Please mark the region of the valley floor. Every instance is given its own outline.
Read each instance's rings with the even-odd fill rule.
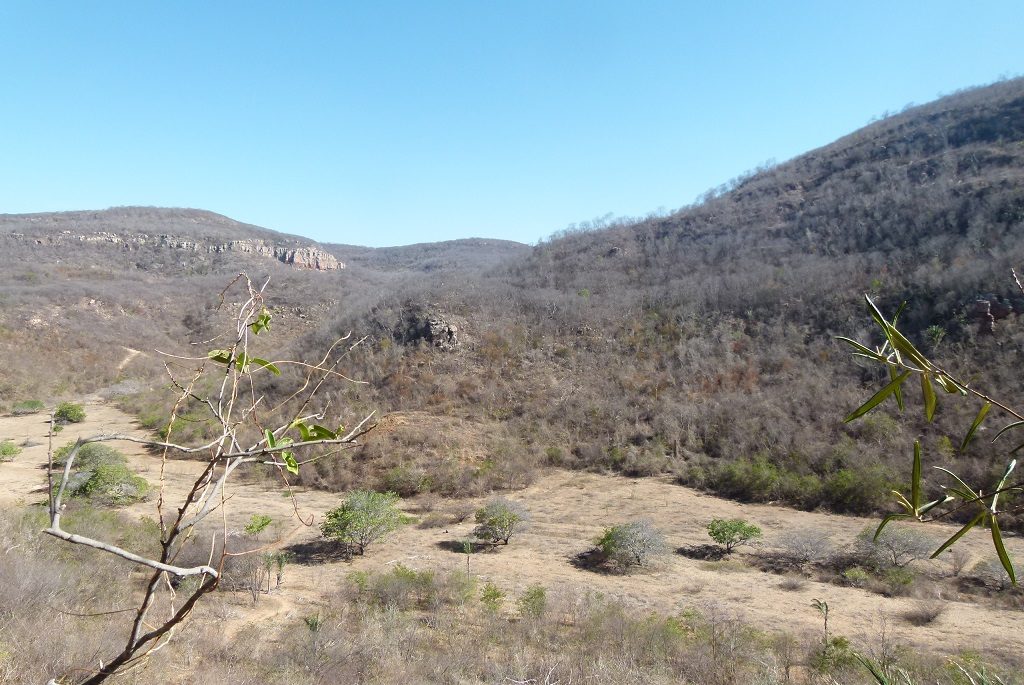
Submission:
[[[820,637],[821,617],[810,605],[815,598],[829,602],[831,633],[848,637],[856,645],[872,645],[884,629],[890,638],[921,649],[951,654],[972,650],[995,656],[1017,654],[1024,629],[1024,612],[973,603],[960,596],[943,596],[948,609],[934,622],[918,628],[899,618],[920,599],[882,596],[864,589],[808,581],[795,590],[782,588],[783,576],[763,572],[744,562],[743,552],[718,562],[696,560],[674,552],[664,556],[651,569],[624,575],[603,574],[573,566],[572,558],[589,548],[605,526],[643,517],[665,532],[671,550],[708,543],[706,523],[715,517],[741,517],[762,527],[766,547],[793,529],[827,530],[837,548],[849,545],[864,527],[877,525],[877,520],[726,501],[655,478],[640,479],[556,470],[543,473],[531,486],[507,496],[525,504],[533,517],[529,530],[496,550],[473,554],[469,560],[470,573],[498,584],[511,598],[536,583],[555,593],[601,592],[645,612],[673,615],[689,609],[723,611],[764,630],[785,632],[812,640]],[[297,624],[356,570],[385,571],[399,563],[414,569],[465,570],[467,556],[457,551],[473,529],[472,516],[465,521],[429,529],[409,524],[353,561],[300,558],[288,568],[284,583],[255,607],[239,592],[231,610],[220,615],[225,633],[234,635],[252,624]],[[253,513],[271,515],[287,547],[317,541],[322,514],[341,501],[336,493],[296,490],[298,512],[312,527],[299,522],[291,499],[264,483],[234,483],[228,492],[227,526],[241,528]],[[12,462],[0,464],[0,511],[44,500],[47,425],[43,414],[19,417],[0,417],[0,438],[30,445]],[[108,404],[96,402],[86,405],[87,421],[67,427],[55,441],[55,447],[77,437],[102,432],[143,432],[131,417]],[[167,499],[172,504],[196,471],[196,462],[168,461],[163,475]],[[160,459],[133,444],[120,443],[134,468],[156,487],[162,477]],[[992,554],[989,538],[983,531],[973,531],[962,543],[978,558]],[[433,500],[432,510],[447,513],[474,510],[479,502],[466,500]],[[127,510],[132,514],[155,516],[156,496]],[[409,500],[404,508],[419,519],[426,517],[425,503]],[[936,573],[949,573],[948,561],[916,562]],[[952,534],[954,527],[931,525],[924,529],[934,537]],[[1008,541],[1015,558],[1024,558],[1024,546],[1019,538]]]

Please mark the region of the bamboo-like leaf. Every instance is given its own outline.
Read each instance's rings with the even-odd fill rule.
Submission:
[[[911,495],[911,503],[914,513],[917,514],[920,507],[921,495],[921,451],[920,442],[915,439],[914,446],[914,452],[912,472]]]
[[[873,350],[862,344],[850,338],[842,336],[836,336],[837,339],[847,343],[863,356],[880,361],[885,361],[885,357],[878,352]]]
[[[896,401],[898,408],[901,412],[905,409],[901,386],[897,386],[894,392],[894,398]],[[895,367],[887,365],[887,367],[891,381],[895,380],[898,374]]]
[[[915,513],[915,508],[910,502],[903,494],[895,490],[890,491],[896,498],[899,505],[904,508],[907,512],[911,514]]]
[[[862,416],[880,403],[887,397],[895,391],[910,374],[911,372],[905,371],[876,393],[862,405],[845,418],[844,422],[848,423]]]
[[[963,453],[979,427],[987,415],[992,406],[991,402],[985,402],[980,409],[977,415],[964,438],[961,444],[959,452]]]
[[[869,296],[865,294],[865,299],[869,307],[869,311],[872,317],[883,331],[888,339],[888,331],[891,326],[878,308]]]
[[[875,663],[859,654],[854,654],[855,658],[870,672],[878,685],[891,685],[890,681],[884,673]]]
[[[889,337],[892,342],[894,348],[898,350],[911,359],[921,370],[926,370],[931,368],[931,364],[902,333],[893,327],[889,327]]]
[[[254,364],[269,371],[275,375],[280,375],[280,371],[278,367],[270,361],[256,357],[252,357],[248,359],[248,363]]]
[[[992,439],[992,442],[994,442],[1002,435],[1006,432],[1024,425],[1024,421],[1017,421],[1009,424],[1000,429]]]
[[[955,498],[947,495],[924,505],[918,512],[919,517],[923,516],[936,507],[955,500]]]
[[[905,299],[898,307],[896,312],[893,317],[891,323],[892,326],[895,327],[897,323],[899,317],[905,309],[908,303]]]
[[[883,518],[875,532],[873,540],[876,541],[884,529],[891,521],[914,518],[911,514],[890,514]]]
[[[930,374],[926,373],[920,375],[926,420],[930,422],[934,416],[937,401],[934,389],[932,385]]]
[[[963,393],[962,389],[949,377],[940,373],[936,375],[936,380],[947,394]]]
[[[995,514],[991,518],[991,531],[994,545],[1001,564],[1006,571],[1013,585],[1017,585],[1013,564],[1005,548],[997,520]]]
[[[932,554],[930,558],[934,559],[951,546],[971,529],[981,522],[988,514],[987,509],[982,509],[973,519],[966,524],[956,533],[947,540]]]
[[[990,510],[993,516],[995,515],[997,511],[996,507],[998,499],[1010,474],[1014,469],[1017,463],[1015,459],[1010,461],[995,489],[990,506]]]
[[[961,496],[964,499],[972,499],[978,496],[978,493],[977,493],[953,472],[943,467],[936,466],[935,468],[945,473],[954,479],[958,484],[958,488],[947,487],[946,489],[954,492]],[[963,497],[963,494],[967,494],[967,497]]]

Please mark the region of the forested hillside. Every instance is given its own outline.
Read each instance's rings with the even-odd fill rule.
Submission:
[[[1016,314],[1024,303],[1009,270],[1024,263],[1024,81],[1015,80],[957,94],[889,118],[791,161],[744,176],[672,215],[594,230],[566,231],[537,246],[529,255],[465,280],[423,281],[385,293],[367,310],[342,307],[336,318],[300,348],[310,352],[341,331],[354,330],[373,339],[354,359],[354,373],[373,382],[350,397],[361,405],[421,415],[364,454],[390,487],[452,489],[519,484],[538,462],[621,471],[627,474],[675,473],[681,481],[742,499],[787,501],[799,506],[865,512],[881,505],[890,487],[902,484],[913,439],[921,434],[931,463],[955,463],[965,474],[987,474],[998,462],[985,444],[969,460],[954,453],[971,408],[946,401],[935,425],[881,415],[846,426],[840,419],[870,395],[877,371],[860,368],[832,338],[839,334],[867,337],[870,327],[862,294],[869,293],[890,313],[907,300],[902,320],[921,346],[980,385],[1013,398],[1022,396],[1018,373],[1024,336]],[[409,320],[447,318],[459,324],[459,345],[448,350],[410,333]],[[447,427],[454,416],[463,427],[460,439]],[[321,480],[332,483],[340,474],[322,473]]]
[[[375,408],[385,417],[370,442],[346,464],[325,460],[302,472],[302,480],[330,488],[361,482],[409,493],[430,490],[457,495],[526,484],[540,464],[615,471],[630,475],[662,474],[736,498],[858,512],[875,511],[905,478],[913,438],[921,437],[930,463],[954,464],[966,477],[983,476],[1002,462],[983,440],[969,458],[955,453],[972,408],[945,400],[935,425],[881,413],[844,426],[841,418],[870,395],[878,371],[857,365],[833,336],[870,337],[864,294],[869,292],[888,313],[907,300],[902,320],[916,342],[952,369],[1011,399],[1024,396],[1019,378],[1024,332],[1017,316],[1024,303],[1009,270],[1024,263],[1024,80],[1014,80],[960,93],[877,122],[821,149],[743,176],[670,215],[561,232],[533,248],[499,241],[470,240],[375,250],[343,245],[313,245],[346,267],[319,271],[240,251],[189,252],[187,259],[165,247],[133,251],[115,242],[56,244],[30,233],[82,230],[82,216],[46,215],[46,228],[25,229],[26,217],[0,217],[4,261],[0,346],[15,368],[0,388],[5,399],[38,394],[50,396],[135,378],[146,379],[149,392],[128,401],[132,407],[158,407],[157,357],[141,358],[122,368],[114,345],[143,349],[204,337],[220,289],[240,269],[271,278],[278,333],[295,357],[314,358],[342,333],[364,340],[344,362],[346,373],[368,384],[342,384],[324,394],[344,419]],[[99,220],[111,234],[175,234],[208,241],[260,240],[287,250],[308,247],[310,242],[189,210],[111,210]],[[53,373],[36,374],[40,358],[48,360]]]

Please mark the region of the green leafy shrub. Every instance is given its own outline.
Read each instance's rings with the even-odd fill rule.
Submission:
[[[62,402],[56,409],[54,415],[56,421],[62,424],[75,423],[79,423],[85,420],[86,416],[84,408],[81,404],[69,402]]]
[[[119,464],[123,465],[127,463],[127,457],[117,449],[103,443],[87,443],[81,446],[75,459],[74,466],[76,470],[90,469],[102,464],[111,465]],[[55,466],[62,466],[66,463],[67,457],[76,443],[69,442],[54,451],[53,462]]]
[[[12,415],[17,416],[28,415],[37,413],[41,411],[45,408],[45,404],[39,400],[24,400],[14,404],[11,411]]]
[[[864,587],[869,581],[871,576],[866,570],[859,566],[853,566],[844,570],[841,575],[846,582],[855,587]]]
[[[0,462],[6,461],[10,461],[22,451],[20,447],[8,440],[0,442]]]
[[[516,602],[520,613],[525,618],[537,619],[542,616],[546,608],[547,599],[545,588],[539,584],[535,584],[528,587]]]
[[[65,496],[67,497],[87,499],[94,503],[118,506],[130,504],[145,499],[149,489],[149,484],[145,479],[133,473],[123,464],[100,464],[92,468],[77,471],[69,478]]]
[[[522,504],[502,498],[498,498],[490,501],[483,507],[476,511],[475,518],[477,525],[472,532],[475,538],[489,541],[494,544],[500,543],[507,544],[514,534],[523,529],[529,518],[529,514]]]
[[[760,528],[741,519],[714,519],[708,524],[707,529],[709,536],[717,543],[725,548],[726,553],[731,553],[735,548],[744,544],[749,544],[763,535]]]
[[[493,582],[488,581],[484,586],[481,592],[481,600],[486,608],[492,612],[497,612],[500,608],[501,604],[505,597],[505,593]]]
[[[340,506],[327,512],[321,527],[322,536],[335,540],[351,547],[356,553],[361,555],[369,545],[397,529],[402,522],[402,512],[396,507],[400,497],[394,492],[383,493],[363,490],[358,490],[351,493]]]

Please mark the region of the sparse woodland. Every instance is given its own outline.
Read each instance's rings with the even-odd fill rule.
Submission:
[[[534,247],[475,240],[380,250],[324,245],[349,267],[331,274],[300,271],[251,256],[126,250],[98,242],[68,250],[32,239],[54,229],[177,232],[197,239],[254,236],[269,240],[300,240],[191,210],[128,209],[47,218],[41,227],[22,217],[1,217],[0,350],[10,371],[0,378],[0,411],[57,402],[96,392],[134,414],[159,444],[219,445],[233,425],[223,451],[247,480],[342,492],[388,493],[389,502],[460,502],[523,489],[552,468],[667,479],[741,502],[776,503],[810,511],[873,515],[894,510],[891,490],[936,492],[942,482],[929,466],[944,465],[969,483],[994,484],[1006,466],[1006,450],[980,430],[968,452],[958,448],[979,407],[941,397],[934,421],[923,399],[908,393],[904,415],[888,401],[851,424],[842,419],[889,379],[879,364],[852,362],[837,335],[868,341],[876,328],[864,312],[864,292],[887,313],[906,301],[899,328],[930,360],[998,397],[1024,397],[1018,371],[1024,354],[1024,297],[1008,276],[1024,259],[1024,79],[962,92],[890,117],[791,161],[756,169],[672,213],[633,219],[602,219],[562,231]],[[151,633],[149,609],[173,618],[190,596],[210,600],[174,641],[115,682],[527,682],[876,683],[854,654],[864,654],[892,675],[905,668],[914,682],[965,683],[987,663],[1009,683],[1022,666],[1016,654],[944,656],[906,649],[882,633],[873,645],[850,645],[825,628],[822,640],[756,629],[720,605],[643,616],[612,596],[531,588],[518,593],[474,574],[474,543],[451,540],[451,554],[465,553],[466,572],[393,566],[336,579],[318,604],[285,625],[228,636],[216,629],[229,590],[250,589],[254,606],[269,591],[274,559],[241,555],[264,541],[222,533],[213,547],[181,544],[200,520],[138,521],[85,498],[48,513],[25,507],[0,519],[0,682],[90,682],[98,660],[122,654],[118,667],[137,663],[122,636],[126,615],[137,620],[131,642]],[[997,562],[951,551],[935,562],[907,527],[835,540],[820,529],[761,535],[760,520],[735,520],[746,547],[729,535],[696,541],[675,549],[674,533],[638,523],[642,546],[619,546],[618,564],[590,563],[585,536],[574,564],[595,576],[653,573],[682,559],[724,572],[750,567],[791,593],[833,587],[916,601],[900,620],[919,627],[942,621],[946,596],[998,611],[1019,612],[1024,600]],[[282,364],[247,390],[258,395],[237,425],[203,406],[218,382],[201,378],[169,384],[157,356],[196,357],[187,341],[208,341],[232,319],[218,303],[225,280],[243,269],[271,279],[267,306],[281,358],[317,361],[344,334],[362,342],[344,354],[345,382],[316,385],[317,405],[298,412],[284,401],[309,379],[309,367]],[[109,556],[40,537],[41,528],[60,529],[60,515],[70,531],[182,570],[222,562],[214,574],[165,575],[158,565],[142,583]],[[498,530],[497,518],[478,515],[479,537],[494,555],[512,552],[531,529]],[[424,514],[423,530],[463,524],[476,508],[462,505],[463,515]],[[999,522],[1008,538],[1024,524],[1013,499],[1003,499]],[[333,440],[349,442],[372,411],[379,424],[352,449],[331,455]],[[308,432],[324,406],[335,421],[323,434],[296,434],[298,418]],[[915,439],[920,443],[925,476],[916,479],[908,467]],[[283,436],[290,431],[310,452],[297,462]],[[633,523],[623,519],[598,526],[608,535]],[[335,561],[327,538],[309,548]],[[973,509],[948,513],[950,523],[971,520]],[[232,351],[223,370],[248,368]],[[335,534],[372,558],[374,547]],[[387,532],[409,525],[395,510]],[[455,333],[442,343],[431,332],[439,326]],[[504,505],[525,524],[527,510]],[[60,634],[56,649],[39,635]]]

